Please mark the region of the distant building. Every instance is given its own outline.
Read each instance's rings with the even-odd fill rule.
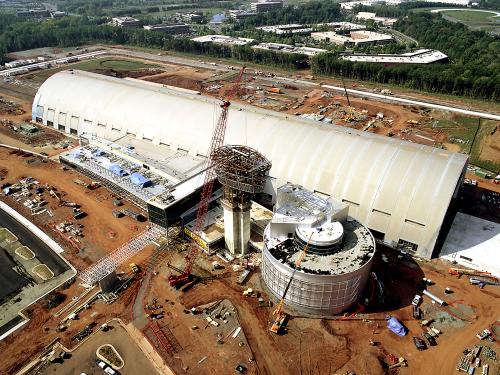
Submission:
[[[267,32],[278,34],[309,34],[312,32],[312,28],[304,25],[298,24],[288,24],[284,25],[280,25],[268,26],[257,27],[257,29]]]
[[[124,27],[135,28],[140,27],[140,20],[132,17],[115,17],[111,20],[110,24],[114,26]]]
[[[355,1],[343,2],[339,5],[341,5],[341,9],[347,10],[351,10],[355,7],[359,5],[370,6],[378,4],[383,3],[386,5],[391,5],[393,6],[401,4],[404,1],[400,0],[362,0],[360,1]],[[438,1],[440,0],[435,0]]]
[[[311,36],[314,40],[321,41],[326,41],[333,44],[342,45],[349,46],[347,47],[358,45],[366,45],[370,44],[373,45],[384,44],[389,43],[393,41],[393,37],[390,35],[363,30],[359,30],[357,31],[351,31],[348,35],[344,35],[338,34],[334,31],[322,32],[316,32],[311,34]]]
[[[234,37],[222,35],[205,35],[207,36],[196,37],[191,40],[202,43],[210,42],[218,44],[233,45],[245,45],[251,43],[255,39]]]
[[[46,18],[50,17],[50,12],[46,9],[31,9],[27,10],[17,10],[16,13],[16,17],[26,19],[33,19]]]
[[[335,31],[346,30],[362,30],[366,29],[366,26],[361,24],[357,24],[349,22],[333,22],[329,23],[325,23],[317,24],[314,26],[319,27],[326,27]]]
[[[359,12],[356,17],[357,19],[362,20],[372,20],[376,23],[384,25],[382,26],[392,27],[393,25],[397,20],[397,18],[393,18],[381,17],[376,16],[376,13],[366,12]]]
[[[59,18],[67,16],[67,13],[63,11],[55,11],[51,12],[51,17],[54,18]]]
[[[273,43],[261,43],[252,47],[252,48],[256,49],[269,50],[277,52],[297,54],[303,54],[309,56],[314,56],[321,53],[326,52],[326,50],[322,49],[307,47],[292,46],[292,45]]]
[[[346,54],[341,57],[342,59],[355,62],[377,63],[390,64],[420,64],[443,63],[448,61],[448,56],[440,51],[428,49],[421,49],[416,51],[408,53],[400,54]]]
[[[202,21],[203,17],[204,16],[200,13],[194,12],[192,13],[177,13],[176,16],[180,18],[182,21],[190,23],[197,23]]]
[[[258,2],[252,3],[251,4],[251,10],[258,13],[265,12],[278,9],[282,9],[283,7],[283,1],[281,0],[259,0]]]
[[[166,34],[174,35],[175,34],[185,34],[190,32],[190,27],[188,24],[184,24],[180,23],[182,24],[164,24],[150,25],[144,26],[144,29],[151,31],[162,32]]]
[[[229,12],[229,16],[237,21],[240,21],[249,17],[251,17],[257,15],[257,13],[255,12],[249,12],[241,10],[230,10]]]

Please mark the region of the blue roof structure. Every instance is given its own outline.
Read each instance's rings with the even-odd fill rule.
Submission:
[[[152,185],[152,184],[151,180],[144,176],[138,173],[132,173],[130,178],[133,184],[140,186],[143,188],[147,187]]]
[[[127,173],[117,164],[111,164],[108,166],[108,170],[109,170],[113,173],[121,177],[125,176]]]

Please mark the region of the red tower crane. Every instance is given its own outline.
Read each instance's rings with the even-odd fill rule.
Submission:
[[[209,201],[213,191],[214,182],[216,175],[212,159],[213,152],[224,144],[225,134],[227,125],[228,111],[231,104],[230,101],[236,93],[242,78],[245,68],[246,67],[242,67],[235,81],[233,89],[220,106],[222,110],[213,134],[210,145],[208,155],[207,164],[201,198],[197,211],[196,221],[194,228],[194,235],[199,235],[205,227],[208,209]],[[168,280],[171,286],[181,286],[188,282],[191,278],[192,267],[199,253],[198,245],[193,241],[185,257],[186,261],[185,267],[179,275],[170,275]]]

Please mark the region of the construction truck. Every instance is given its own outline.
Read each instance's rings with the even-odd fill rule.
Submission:
[[[135,273],[139,273],[140,269],[137,264],[134,263],[130,263],[129,266],[132,272]]]
[[[460,278],[462,275],[466,275],[481,276],[495,278],[489,272],[473,270],[469,269],[454,268],[450,268],[449,267],[448,272],[450,275],[454,275]]]

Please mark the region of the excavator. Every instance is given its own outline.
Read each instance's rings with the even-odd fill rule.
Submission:
[[[300,266],[306,255],[312,236],[315,232],[312,232],[304,248],[300,253],[295,262],[295,267],[284,291],[281,299],[273,312],[274,317],[275,315],[275,320],[270,329],[270,331],[278,335],[283,329],[288,317],[288,315],[283,311],[285,302],[285,298],[293,280],[295,274],[297,270]]]

